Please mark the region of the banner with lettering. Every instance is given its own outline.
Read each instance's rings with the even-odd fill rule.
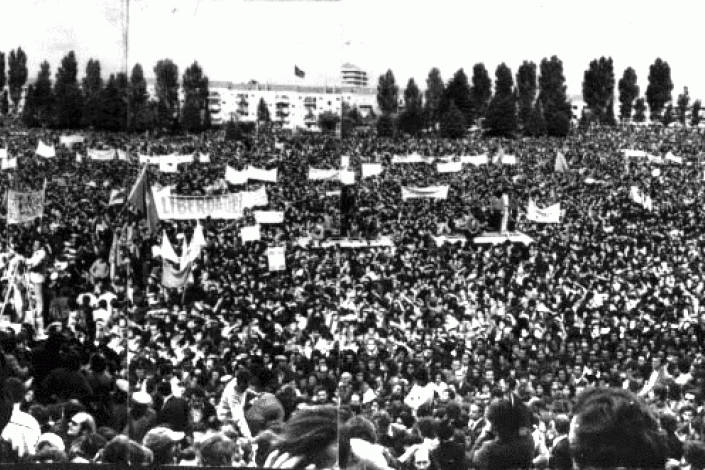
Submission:
[[[96,149],[87,149],[87,155],[89,159],[96,161],[109,161],[114,160],[116,152],[115,149],[108,149],[104,150]]]
[[[424,198],[445,199],[447,198],[449,186],[431,186],[429,187],[402,187],[402,199],[405,200],[415,198]]]
[[[203,219],[210,217],[213,219],[237,219],[242,218],[243,214],[242,193],[232,193],[223,195],[209,196],[182,196],[170,195],[167,191],[155,193],[154,196],[157,212],[160,220],[194,220]]]
[[[157,156],[151,156],[147,155],[139,154],[139,163],[142,164],[153,164],[158,165],[161,157]]]
[[[18,224],[28,222],[43,216],[44,204],[44,190],[28,192],[20,192],[8,190],[7,221],[8,224]]]
[[[285,251],[285,247],[267,247],[267,255],[269,267],[269,271],[281,271],[286,269]]]
[[[561,211],[560,202],[543,209],[538,208],[535,204],[533,200],[530,200],[527,208],[527,220],[538,223],[560,223]]]

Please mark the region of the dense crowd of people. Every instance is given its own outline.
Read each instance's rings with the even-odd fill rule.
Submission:
[[[696,132],[655,128],[593,128],[573,131],[567,138],[467,139],[303,136],[260,136],[240,143],[216,133],[187,138],[91,133],[80,144],[60,146],[60,133],[48,131],[5,132],[2,145],[19,163],[2,178],[3,192],[46,189],[43,216],[29,223],[1,226],[3,292],[0,373],[4,401],[0,410],[1,462],[84,462],[292,468],[381,468],[412,469],[626,467],[705,466],[705,363],[703,357],[705,266],[700,208],[702,136]],[[161,221],[155,231],[131,208],[108,204],[113,190],[130,190],[140,172],[139,155],[207,154],[210,161],[181,164],[176,174],[148,168],[154,186],[170,187],[173,194],[199,196],[265,188],[269,204],[256,209],[284,212],[283,224],[260,224],[261,240],[242,241],[240,228],[256,225],[251,208],[239,220]],[[202,228],[205,242],[184,289],[162,287],[162,236],[180,253]],[[238,170],[251,166],[278,170],[278,181],[234,186],[223,181],[226,165]],[[499,229],[502,217],[508,218],[508,231],[525,233],[532,242],[474,243],[474,236]],[[346,155],[357,182],[309,181],[309,168],[339,169]],[[529,199],[541,207],[561,203],[561,223],[539,224],[525,218]],[[402,187],[446,186],[447,198],[402,199]],[[488,165],[464,165],[458,172],[438,173],[435,163],[488,154]],[[286,269],[270,272],[266,248],[285,246]],[[91,161],[88,149],[118,148],[127,160]],[[635,203],[630,190],[634,185],[652,198],[653,208]],[[361,179],[362,164],[381,163],[382,174]],[[419,163],[393,163],[394,155],[435,157]],[[39,142],[56,147],[55,158],[35,154]],[[644,150],[654,158],[628,158],[622,149]],[[555,171],[556,154],[564,155],[570,169]],[[516,156],[516,164],[492,163],[501,154]],[[668,152],[681,159],[661,160]],[[362,240],[353,247],[343,241]]]

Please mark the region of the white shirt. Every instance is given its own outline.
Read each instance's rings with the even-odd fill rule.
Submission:
[[[41,435],[40,427],[36,419],[27,413],[20,410],[19,404],[15,404],[13,410],[10,421],[2,432],[1,437],[11,443],[12,447],[17,452],[19,457],[27,455],[34,455]]]
[[[27,263],[32,269],[41,265],[45,262],[47,256],[46,251],[42,248],[37,249],[31,257],[27,261]],[[34,283],[40,283],[44,282],[45,276],[44,269],[40,269],[39,272],[31,271],[30,274],[30,281]]]

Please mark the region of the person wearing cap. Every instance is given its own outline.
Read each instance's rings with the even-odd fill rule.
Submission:
[[[142,443],[145,447],[152,451],[154,457],[153,464],[158,466],[161,465],[172,465],[177,463],[176,461],[179,451],[179,445],[186,435],[182,432],[177,432],[165,427],[156,427],[147,432],[143,439]]]

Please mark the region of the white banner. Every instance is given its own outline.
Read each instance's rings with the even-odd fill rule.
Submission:
[[[96,149],[87,149],[87,155],[89,159],[97,161],[109,161],[114,160],[116,151],[113,149],[102,150]]]
[[[432,237],[434,240],[437,246],[441,246],[447,243],[452,244],[460,242],[460,243],[464,244],[467,242],[467,238],[463,235],[450,235],[448,236]]]
[[[424,188],[418,187],[402,187],[402,199],[405,200],[415,198],[426,198],[445,199],[447,198],[449,186],[433,186]]]
[[[432,164],[434,161],[434,157],[428,157],[422,156],[417,153],[405,156],[396,155],[392,157],[392,164],[419,163],[423,163]]]
[[[153,194],[158,215],[161,220],[193,220],[204,219],[208,217],[215,219],[238,219],[243,217],[243,196],[239,193],[233,193],[216,196],[172,196],[166,191],[161,191]]]
[[[342,195],[340,190],[335,190],[333,191],[327,191],[325,194],[326,197],[334,197]]]
[[[661,164],[662,164],[664,160],[660,156],[646,155],[646,157],[650,163]]]
[[[140,164],[152,164],[159,165],[163,163],[168,164],[193,163],[194,155],[171,154],[162,156],[151,156],[139,154],[139,160]]]
[[[139,154],[139,163],[142,164],[153,164],[158,165],[161,157],[157,156],[151,156],[147,155]]]
[[[322,248],[326,248],[334,246],[338,246],[346,248],[358,248],[381,247],[394,247],[394,241],[389,237],[381,237],[375,240],[353,239],[329,239],[321,242],[319,246]],[[306,244],[310,243],[311,239],[307,239],[304,243]],[[299,244],[301,245],[303,239],[299,239]]]
[[[641,150],[626,149],[622,149],[621,152],[623,152],[625,157],[630,158],[643,158],[647,156],[647,154],[645,151]]]
[[[242,196],[242,208],[251,208],[261,206],[265,206],[269,204],[266,189],[263,185],[258,190],[242,192],[240,193]]]
[[[1,165],[1,169],[4,170],[16,169],[17,167],[17,157],[13,157],[15,158],[8,159],[4,159],[0,160]]]
[[[473,156],[460,156],[460,162],[464,164],[471,164],[477,166],[488,164],[488,157],[485,153],[481,155]]]
[[[51,146],[45,145],[41,140],[38,142],[38,146],[36,150],[36,154],[45,158],[52,158],[56,156],[55,148],[52,144]]]
[[[83,143],[85,139],[85,137],[84,136],[76,135],[68,135],[66,136],[61,136],[60,139],[60,145],[63,145],[70,148],[71,147],[76,144]]]
[[[462,171],[462,162],[451,162],[449,163],[437,163],[437,169],[438,173],[458,173]]]
[[[276,183],[277,181],[278,170],[275,168],[270,170],[260,169],[252,166],[248,166],[247,170],[248,174],[248,179],[251,180],[270,182]]]
[[[679,164],[683,164],[683,158],[681,157],[676,156],[671,152],[669,151],[665,157],[665,160],[673,162]]]
[[[199,153],[198,159],[200,163],[209,163],[211,162],[210,155],[208,154]]]
[[[243,242],[255,241],[259,241],[261,239],[260,226],[255,224],[254,226],[242,227],[240,233],[241,238]]]
[[[178,173],[178,163],[172,163],[168,162],[160,161],[159,166],[159,171],[162,173]]]
[[[117,149],[117,159],[120,161],[129,161],[129,155],[126,151],[119,149]]]
[[[9,189],[7,204],[7,224],[15,224],[28,222],[43,216],[44,206],[44,190],[28,192],[17,192]]]
[[[373,176],[381,175],[383,171],[381,164],[371,163],[362,164],[362,179]]]
[[[226,165],[225,180],[229,183],[233,185],[243,185],[247,183],[248,179],[248,173],[247,169],[240,171],[236,170],[228,165]]]
[[[8,153],[7,149],[3,149],[5,148],[1,149],[0,150],[0,160],[6,160],[8,157]]]
[[[354,185],[355,183],[355,172],[353,171],[348,171],[344,170],[340,172],[340,180],[343,185]]]
[[[309,167],[309,173],[308,180],[338,180],[339,176],[340,170],[334,169],[318,169]]]
[[[269,271],[281,271],[286,269],[285,247],[267,247],[267,255],[269,267]]]
[[[348,156],[341,156],[341,168],[345,169],[349,167],[350,165],[350,157]]]
[[[560,223],[560,218],[561,214],[560,203],[557,203],[544,209],[541,209],[536,206],[533,200],[529,200],[527,211],[527,220],[538,223]]]
[[[280,224],[284,222],[284,213],[280,211],[254,211],[253,213],[255,220],[258,224]]]

